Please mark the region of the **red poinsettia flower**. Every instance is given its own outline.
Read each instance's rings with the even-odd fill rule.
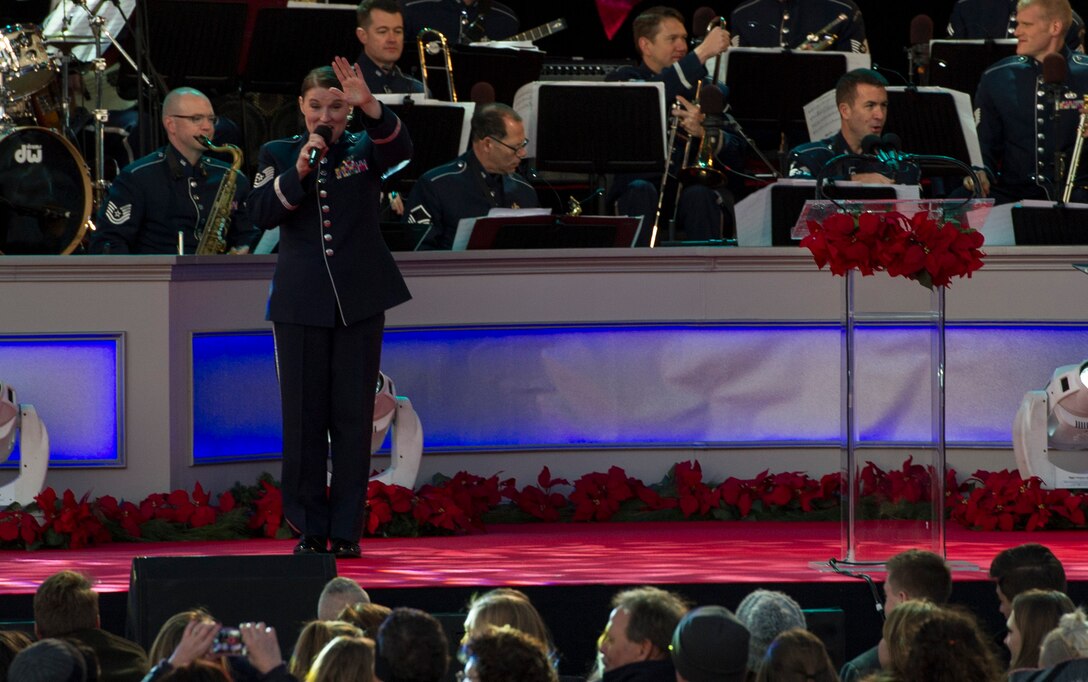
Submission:
[[[713,508],[717,507],[720,501],[721,495],[720,491],[711,489],[702,479],[701,465],[698,461],[692,462],[676,463],[674,470],[674,475],[679,501],[679,508],[686,518],[694,514],[705,515]]]
[[[664,497],[656,490],[635,479],[630,479],[629,483],[635,496],[641,501],[647,510],[654,511],[670,509],[676,509],[679,505],[679,499],[675,497]]]
[[[471,520],[462,507],[457,502],[451,489],[429,485],[421,489],[418,496],[418,502],[414,509],[415,518],[421,523],[433,525],[438,528],[450,531],[464,530],[471,528]]]
[[[226,514],[233,510],[236,506],[237,502],[230,491],[226,491],[221,493],[218,499],[218,508],[220,512]]]
[[[414,493],[410,490],[401,486],[385,484],[379,481],[370,481],[368,488],[368,499],[367,504],[369,511],[367,519],[367,532],[371,535],[376,535],[381,527],[393,520],[394,514],[405,514],[412,510]]]
[[[41,537],[41,528],[33,515],[20,510],[0,512],[0,542],[12,542],[21,541],[23,545],[29,547]]]
[[[549,493],[536,486],[526,486],[513,500],[519,509],[536,518],[549,522],[559,521],[560,511],[567,503],[566,499],[562,494],[555,492]]]
[[[578,521],[592,520],[607,521],[615,514],[621,503],[634,497],[626,474],[620,467],[612,466],[606,474],[598,473],[586,474],[576,481],[570,499],[575,508],[573,520]]]
[[[57,503],[58,499],[55,490],[51,487],[46,487],[34,498],[39,508],[44,519],[47,523],[53,519],[57,512]]]
[[[755,501],[760,500],[765,481],[768,475],[769,470],[765,470],[750,480],[744,480],[733,477],[729,478],[718,487],[722,500],[728,504],[737,508],[742,518],[748,516]]]
[[[156,493],[148,496],[139,504],[142,515],[150,519],[156,519],[173,520],[174,513],[174,509],[168,502],[167,495],[162,493]]]
[[[274,537],[282,524],[283,517],[282,510],[282,495],[280,489],[265,480],[260,480],[263,490],[254,502],[255,512],[246,525],[251,529],[263,528],[263,535],[270,538]]]

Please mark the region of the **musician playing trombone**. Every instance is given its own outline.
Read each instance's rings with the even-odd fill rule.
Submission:
[[[689,52],[687,32],[682,14],[672,8],[659,6],[647,9],[634,20],[632,28],[635,45],[641,59],[638,65],[618,68],[605,78],[609,81],[641,81],[664,83],[666,102],[678,103],[674,114],[679,117],[679,124],[690,136],[701,138],[705,133],[703,126],[704,116],[697,105],[695,92],[700,81],[708,76],[706,61],[729,50],[730,32],[719,23],[708,29],[702,41]],[[682,190],[676,216],[677,228],[687,240],[702,241],[732,236],[734,230],[733,197],[729,189],[692,185]],[[606,204],[622,215],[641,216],[646,224],[653,222],[658,206],[659,176],[618,174],[606,195]],[[713,151],[719,156],[739,157],[742,141],[726,131],[720,137],[720,147]],[[675,158],[674,166],[683,165],[685,159]]]
[[[1017,54],[997,62],[983,74],[974,100],[978,134],[986,174],[980,174],[984,193],[993,197],[998,204],[1028,199],[1057,200],[1062,197],[1066,173],[1062,170],[1074,163],[1071,153],[1075,145],[1083,95],[1088,94],[1088,56],[1070,51],[1065,41],[1073,16],[1069,0],[1020,0],[1017,7]],[[1083,188],[1073,192],[1072,201],[1084,201]]]

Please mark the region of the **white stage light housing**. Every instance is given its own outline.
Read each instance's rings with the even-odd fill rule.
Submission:
[[[1078,364],[1059,367],[1054,372],[1045,390],[1026,392],[1013,424],[1013,444],[1017,462],[1022,477],[1038,476],[1050,488],[1088,488],[1088,465],[1083,472],[1070,471],[1054,464],[1051,458],[1051,451],[1088,451],[1088,360]]]

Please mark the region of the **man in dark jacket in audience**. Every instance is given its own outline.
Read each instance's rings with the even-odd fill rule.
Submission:
[[[618,593],[613,599],[613,608],[604,631],[598,642],[600,662],[603,667],[603,682],[675,682],[676,674],[669,650],[674,630],[689,608],[678,595],[653,587],[640,587]]]

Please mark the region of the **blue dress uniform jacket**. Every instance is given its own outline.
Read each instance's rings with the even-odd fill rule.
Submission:
[[[800,145],[791,150],[789,156],[789,177],[800,179],[816,179],[831,159],[851,152],[843,135],[839,132],[828,138]],[[918,184],[920,180],[920,169],[915,163],[905,162],[897,168],[892,168],[887,164],[874,160],[851,159],[842,163],[838,172],[831,176],[832,179],[849,180],[852,175],[860,173],[881,173],[891,178],[898,184]]]
[[[954,5],[947,29],[948,37],[952,39],[1013,39],[1016,26],[1017,0],[960,0]],[[1084,24],[1082,18],[1074,11],[1072,24],[1067,33],[1065,43],[1070,50],[1077,50],[1083,40]]]
[[[478,18],[480,2],[476,2],[471,5],[466,5],[460,0],[406,0],[403,4],[406,39],[414,43],[419,31],[425,27],[435,29],[442,33],[450,44],[473,42],[463,35],[463,29]],[[517,15],[507,6],[499,2],[492,2],[490,11],[486,14],[482,23],[485,35],[490,40],[503,40],[518,33],[519,23]]]
[[[1002,60],[983,73],[975,99],[975,116],[982,156],[987,172],[994,180],[991,192],[998,204],[1025,199],[1059,199],[1062,193],[1062,178],[1055,178],[1055,150],[1066,155],[1066,166],[1075,141],[1082,97],[1088,90],[1088,56],[1064,50],[1068,66],[1068,76],[1058,95],[1060,111],[1055,112],[1053,100],[1042,82],[1042,64],[1031,57],[1012,56]]]
[[[408,300],[411,296],[381,235],[378,212],[382,172],[411,157],[412,143],[405,128],[391,110],[383,106],[381,120],[370,120],[365,115],[366,132],[358,134],[344,132],[313,171],[300,181],[295,163],[307,138],[302,136],[268,142],[262,147],[249,208],[254,224],[263,229],[280,226],[279,254],[267,316],[270,321],[325,327],[353,324]]]
[[[470,150],[450,163],[428,171],[415,184],[407,200],[404,216],[405,222],[429,225],[419,245],[420,250],[451,250],[460,219],[486,216],[492,207],[518,208],[539,208],[539,202],[535,189],[524,179],[516,173],[500,176],[486,174],[474,152]]]
[[[364,51],[360,53],[356,63],[358,64],[368,87],[372,93],[381,94],[407,94],[424,93],[425,89],[422,82],[406,75],[395,64],[389,72],[382,68],[368,57]]]
[[[96,226],[88,248],[91,253],[178,254],[178,233],[183,235],[184,253],[193,254],[221,183],[230,168],[229,163],[204,155],[194,167],[170,144],[126,166],[111,185],[106,201],[97,215]],[[258,233],[247,217],[245,205],[249,189],[249,180],[239,172],[236,181],[235,197],[232,203],[232,223],[228,231],[227,242],[230,247],[250,245]]]
[[[806,42],[808,34],[817,32],[830,24],[834,24],[829,32],[838,37],[829,50],[843,52],[868,52],[864,22],[859,8],[853,0],[751,0],[739,5],[732,11],[729,23],[733,45],[747,47],[773,47],[796,48]],[[846,14],[846,19],[841,22],[835,22],[839,14]]]

